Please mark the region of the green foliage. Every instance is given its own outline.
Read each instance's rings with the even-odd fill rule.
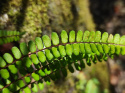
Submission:
[[[2,78],[4,79],[8,79],[10,76],[10,75],[7,69],[1,69],[0,72]]]
[[[41,89],[42,90],[44,86],[42,81],[41,80],[45,81],[47,85],[50,85],[50,78],[54,81],[58,79],[63,75],[65,77],[67,76],[67,72],[66,67],[72,74],[75,70],[82,70],[82,68],[85,68],[85,61],[86,59],[86,63],[89,67],[91,64],[91,62],[95,63],[98,61],[102,61],[102,59],[107,60],[109,54],[113,59],[113,55],[117,54],[118,55],[122,54],[123,56],[125,53],[125,36],[120,37],[118,34],[114,35],[108,35],[107,31],[102,34],[102,36],[100,31],[93,32],[95,31],[88,32],[90,31],[86,31],[83,33],[82,31],[78,31],[76,34],[75,31],[73,31],[69,32],[69,37],[67,33],[64,29],[61,33],[61,40],[59,40],[59,35],[58,37],[57,33],[53,32],[51,38],[48,37],[50,36],[44,35],[42,38],[38,37],[35,39],[35,43],[34,41],[29,41],[28,46],[24,43],[20,43],[19,50],[17,47],[13,47],[12,50],[12,57],[9,53],[5,53],[2,58],[1,56],[0,59],[0,75],[5,83],[8,79],[11,82],[4,84],[2,83],[4,82],[0,82],[0,90],[4,91],[17,92],[21,91],[23,89],[25,92],[30,91],[28,87],[29,84],[31,84],[32,90],[34,92],[38,92],[38,87]],[[18,86],[18,88],[14,90],[11,85],[16,86]],[[23,78],[24,79],[26,83],[23,82]],[[33,78],[36,81],[32,81]],[[36,83],[38,83],[38,86],[37,85]]]
[[[22,33],[21,31],[21,33],[17,31],[6,31],[0,30],[0,45],[4,45],[3,44],[15,41],[19,41],[21,36],[25,33],[24,32]]]
[[[6,65],[6,63],[2,57],[0,57],[0,67],[5,67]]]
[[[31,93],[31,89],[29,87],[25,87],[27,88],[24,88],[24,92],[27,93]]]
[[[81,80],[77,81],[76,84],[76,88],[78,92],[79,93],[109,93],[108,89],[104,88],[105,89],[101,89],[101,83],[100,85],[101,82],[96,78],[95,77],[87,81],[85,77],[84,79],[83,72],[81,76],[80,74],[78,78]],[[81,78],[82,79],[80,79],[80,78]]]
[[[95,78],[90,80],[89,80],[86,86],[85,93],[100,93],[99,86],[100,85],[99,81]]]

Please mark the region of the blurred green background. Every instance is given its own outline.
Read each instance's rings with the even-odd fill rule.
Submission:
[[[27,42],[30,40],[34,40],[36,36],[41,36],[45,34],[49,35],[53,31],[57,32],[59,35],[62,30],[66,30],[68,32],[72,30],[78,31],[79,30],[86,31],[84,30],[94,31],[99,30],[102,32],[106,31],[113,34],[118,33],[121,35],[125,35],[125,1],[123,0],[0,0],[0,30],[7,30],[12,31],[14,30],[27,33],[23,36],[19,42]],[[39,93],[125,93],[125,62],[124,64],[125,58],[122,56],[118,57],[116,56],[114,60],[113,60],[109,58],[107,62],[99,62],[96,64],[92,64],[92,66],[90,67],[86,66],[86,68],[79,72],[77,71],[76,70],[73,74],[69,72],[68,76],[66,78],[62,78],[56,81],[51,83],[50,86],[46,85],[43,91],[39,91]],[[0,55],[4,54],[5,52],[9,52],[12,46],[17,45],[18,47],[18,42],[14,43],[11,43],[0,46]]]

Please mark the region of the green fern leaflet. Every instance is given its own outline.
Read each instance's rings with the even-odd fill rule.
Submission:
[[[11,31],[8,31],[0,30],[0,45],[1,45],[15,41],[19,41],[21,36],[26,32]]]

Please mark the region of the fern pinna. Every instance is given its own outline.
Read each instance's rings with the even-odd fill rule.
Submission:
[[[3,44],[15,41],[19,41],[20,37],[24,34],[24,32],[12,31],[8,31],[0,30],[0,45],[4,45]]]
[[[33,92],[38,92],[38,86],[41,91],[44,87],[43,83],[43,79],[47,84],[50,84],[50,79],[55,80],[59,79],[62,74],[65,78],[67,75],[67,67],[69,71],[73,73],[74,71],[73,64],[76,70],[82,70],[82,68],[85,68],[85,62],[84,62],[86,59],[86,64],[90,66],[92,62],[96,63],[98,61],[107,60],[107,59],[109,55],[112,59],[113,58],[115,54],[120,56],[120,54],[125,55],[125,36],[120,37],[119,33],[114,35],[114,37],[111,33],[110,36],[107,32],[103,32],[102,36],[100,31],[93,32],[95,31],[88,32],[90,31],[85,31],[83,34],[83,31],[78,31],[76,34],[75,31],[70,31],[68,36],[67,32],[63,30],[60,35],[60,37],[58,36],[56,32],[52,32],[51,36],[51,40],[47,35],[42,36],[42,38],[38,37],[36,37],[35,42],[33,41],[29,41],[27,47],[27,44],[23,42],[22,44],[21,42],[19,48],[15,47],[12,48],[12,55],[8,53],[4,53],[3,57],[0,57],[0,74],[1,78],[0,79],[0,91],[3,93],[7,93],[12,92],[12,93],[16,92],[22,93],[23,90],[26,93],[31,93],[31,89],[27,86],[30,84]],[[32,81],[33,78],[36,81]]]

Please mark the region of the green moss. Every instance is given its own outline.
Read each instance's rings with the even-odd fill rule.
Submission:
[[[74,2],[76,6],[77,12],[77,17],[78,15],[76,22],[75,26],[76,26],[78,30],[85,30],[86,29],[91,31],[95,30],[95,25],[93,21],[92,16],[89,9],[89,4],[88,0],[74,0]]]
[[[21,40],[22,41],[28,42],[30,40],[34,40],[35,37],[41,35],[41,33],[46,34],[51,34],[49,33],[53,31],[60,32],[64,29],[68,31],[73,30],[82,30],[84,31],[86,29],[92,31],[90,30],[95,30],[95,26],[92,19],[89,9],[89,4],[88,0],[48,0],[26,0],[10,0],[12,1],[8,1],[8,8],[7,6],[8,11],[5,11],[8,16],[9,17],[7,21],[0,20],[0,29],[15,30],[23,32],[27,32],[26,33]],[[3,11],[5,10],[2,7]]]

